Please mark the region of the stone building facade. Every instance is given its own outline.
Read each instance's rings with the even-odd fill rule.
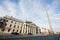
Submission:
[[[4,17],[3,18],[3,19],[5,23],[6,24],[2,27],[0,27],[0,32],[4,34],[6,33],[7,34],[11,34],[12,32],[16,32],[20,34],[26,34],[31,33],[32,34],[36,34],[36,25],[34,23],[27,21],[22,21],[12,17],[6,16]]]
[[[23,21],[9,16],[6,16],[1,19],[0,20],[0,34],[11,34],[12,32],[16,32],[17,33],[26,35],[29,34],[34,34],[32,35],[41,34],[47,34],[45,35],[51,34],[52,31],[49,30],[45,28],[41,28],[39,27],[34,23],[30,21]]]

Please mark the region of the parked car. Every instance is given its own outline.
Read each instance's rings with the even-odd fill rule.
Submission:
[[[19,33],[15,32],[10,33],[14,35],[19,35]]]
[[[28,33],[28,35],[32,35],[32,33]]]

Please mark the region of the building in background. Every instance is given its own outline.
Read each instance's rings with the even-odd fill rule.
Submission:
[[[25,35],[29,34],[32,35],[41,34],[48,35],[52,33],[52,31],[48,29],[44,28],[42,28],[38,26],[34,23],[30,21],[23,21],[9,16],[4,16],[6,17],[0,18],[0,34],[7,35],[5,34],[10,34],[14,32],[19,33],[21,35]]]
[[[5,26],[4,24],[1,25],[4,25],[0,31],[1,33],[5,34],[9,34],[13,32],[22,33],[21,30],[22,32],[23,21],[13,18],[13,17],[6,16],[1,19],[4,21],[3,24],[5,22]],[[1,27],[0,26],[0,28],[1,28]]]
[[[41,28],[41,34],[46,34],[44,35],[50,34],[49,31],[49,29],[43,28]]]
[[[2,21],[2,23],[6,23],[1,25],[5,25],[3,26],[0,25],[1,26],[0,29],[1,34],[11,34],[12,32],[16,32],[20,34],[36,34],[36,25],[34,23],[27,21],[22,21],[12,17],[7,16],[3,17],[1,21]],[[0,23],[1,23],[1,22],[0,22]]]
[[[33,22],[27,21],[24,22],[25,26],[24,24],[24,31],[25,29],[24,33],[31,34],[36,34],[36,26]]]

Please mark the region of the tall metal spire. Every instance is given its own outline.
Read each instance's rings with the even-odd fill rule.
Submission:
[[[52,35],[54,33],[53,30],[50,19],[48,12],[46,8],[46,5],[45,8],[46,13],[48,21],[48,22],[50,29],[52,31]]]

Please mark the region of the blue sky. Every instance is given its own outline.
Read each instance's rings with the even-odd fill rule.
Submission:
[[[52,26],[52,27],[54,30],[55,31],[59,31],[60,33],[59,29],[60,31],[60,0],[0,0],[0,16],[2,17],[6,15],[12,16],[18,19],[25,20],[32,21],[37,25],[40,27],[44,27],[45,28],[50,29],[49,26],[47,17],[45,8],[45,6],[47,10],[49,15]]]

